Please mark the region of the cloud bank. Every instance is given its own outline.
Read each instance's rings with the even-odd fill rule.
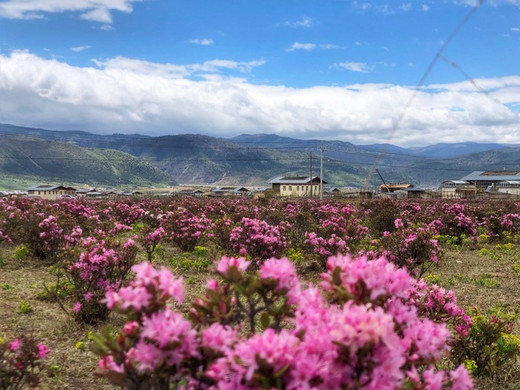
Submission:
[[[137,2],[142,0],[8,0],[0,2],[0,18],[19,19],[29,19],[42,18],[48,13],[52,13],[75,12],[80,13],[80,17],[86,20],[108,24],[112,24],[112,11],[127,12],[125,13],[133,12],[132,3]]]
[[[45,59],[25,51],[15,51],[8,55],[0,55],[0,122],[57,129],[77,129],[95,132],[137,132],[156,135],[195,132],[218,136],[264,132],[306,138],[339,139],[360,144],[365,143],[386,142],[396,119],[400,116],[413,91],[411,87],[381,84],[364,84],[332,87],[290,88],[284,86],[251,84],[246,78],[255,67],[264,64],[263,60],[243,61],[216,60],[190,65],[160,64],[120,57],[98,62],[93,67],[76,67],[54,59]],[[520,142],[520,76],[476,80],[479,86],[487,90],[489,95],[479,92],[468,82],[427,86],[420,90],[391,142],[405,146],[444,142],[471,141]]]

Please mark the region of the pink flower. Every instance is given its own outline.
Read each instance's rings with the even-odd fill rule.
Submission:
[[[123,373],[124,371],[123,365],[117,365],[114,360],[113,356],[109,355],[108,355],[98,361],[98,365],[101,372],[101,373],[106,374],[110,372]]]
[[[219,284],[217,280],[212,278],[207,282],[206,287],[207,289],[217,291],[219,287]]]
[[[239,272],[243,273],[248,268],[252,261],[246,261],[246,259],[242,257],[238,258],[223,256],[217,265],[217,271],[221,274],[226,274],[230,267],[236,267]]]
[[[9,343],[9,349],[11,352],[15,352],[16,351],[21,347],[21,343],[19,339],[18,338],[10,342]]]
[[[73,311],[76,314],[78,314],[80,311],[82,307],[82,304],[80,302],[76,302],[74,306]]]
[[[285,258],[279,259],[272,258],[265,261],[262,265],[260,269],[260,275],[262,279],[272,279],[278,281],[277,290],[285,289],[289,290],[294,287],[298,284],[298,277],[295,269],[293,263],[289,259]]]
[[[471,377],[466,368],[462,364],[458,368],[450,372],[449,374],[452,381],[452,390],[467,390],[473,388],[473,382]]]
[[[215,323],[202,331],[202,346],[216,350],[214,351],[224,350],[228,347],[232,346],[235,342],[237,338],[237,334],[235,330],[229,326],[225,326],[218,323]]]
[[[46,357],[50,352],[50,350],[43,344],[38,344],[38,357],[42,359]]]
[[[156,269],[148,262],[143,262],[132,266],[132,271],[134,271],[136,275],[136,280],[139,284],[143,285],[147,285],[152,283],[153,279],[157,277],[158,273]]]
[[[158,274],[159,283],[159,287],[164,293],[173,298],[180,304],[183,302],[184,293],[183,278],[174,278],[172,274],[169,270],[162,266]]]
[[[152,297],[145,287],[124,287],[119,290],[118,295],[121,301],[115,303],[120,303],[121,308],[126,309],[131,308],[138,311],[148,306]],[[108,292],[107,294],[107,301],[108,299]]]

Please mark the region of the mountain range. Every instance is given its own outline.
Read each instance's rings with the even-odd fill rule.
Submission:
[[[474,170],[520,170],[520,146],[494,143],[483,144],[470,142],[453,144],[439,144],[418,148],[405,148],[388,144],[358,145],[342,141],[302,140],[270,134],[242,135],[231,138],[220,138],[194,134],[174,135],[153,137],[137,134],[121,134],[101,135],[80,131],[57,131],[0,124],[0,189],[20,189],[27,185],[41,182],[101,185],[109,187],[138,186],[160,186],[180,184],[246,185],[267,185],[268,178],[288,174],[310,175],[311,167],[314,175],[319,174],[321,147],[323,151],[324,179],[332,185],[344,186],[379,185],[383,179],[387,182],[408,182],[423,186],[438,186],[443,180],[459,178]]]

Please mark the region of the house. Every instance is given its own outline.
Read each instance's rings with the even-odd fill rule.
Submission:
[[[311,177],[309,176],[280,176],[268,181],[272,186],[273,195],[293,197],[318,197],[320,193],[320,177],[316,176]],[[325,180],[322,184],[328,184]]]
[[[415,187],[411,184],[405,183],[391,183],[389,184],[382,184],[380,187],[381,192],[384,193],[390,193],[398,191],[406,190]]]
[[[217,187],[212,190],[212,193],[216,196],[234,196],[232,197],[241,196],[246,196],[250,194],[250,192],[247,188],[243,187]]]
[[[261,187],[253,189],[252,193],[252,197],[256,199],[263,198],[264,198],[270,194],[271,193],[271,189],[266,187]]]
[[[330,194],[340,194],[341,192],[340,188],[336,187],[332,187],[327,189],[324,191]]]
[[[76,197],[76,189],[72,187],[69,187],[61,185],[38,185],[28,188],[28,196],[33,197],[39,197],[43,199],[49,199],[53,200],[62,197]]]
[[[476,186],[464,180],[448,180],[441,183],[441,197],[445,199],[450,199],[471,198],[475,197],[477,190]]]
[[[120,191],[122,192],[118,192],[115,194],[119,197],[128,197],[139,196],[143,195],[143,193],[139,191]]]
[[[174,194],[181,197],[186,197],[190,196],[195,197],[201,197],[204,193],[202,190],[198,189],[183,189],[175,192]]]
[[[429,195],[425,189],[416,187],[411,187],[413,188],[408,188],[404,190],[407,194],[407,198],[410,199],[425,198],[429,197]]]
[[[76,196],[79,198],[83,198],[87,197],[89,193],[96,192],[96,190],[95,188],[85,187],[83,188],[78,188],[76,191]]]
[[[499,182],[506,181],[520,181],[520,171],[507,171],[475,171],[471,173],[460,179],[460,180],[469,182],[471,184],[475,185],[477,192],[484,192],[488,189],[494,188]]]
[[[515,195],[519,196],[520,194],[520,180],[503,180],[505,181],[498,182],[495,187],[498,193],[501,193]]]

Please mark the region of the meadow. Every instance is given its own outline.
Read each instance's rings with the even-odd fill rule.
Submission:
[[[470,382],[481,389],[520,389],[519,341],[520,285],[520,203],[511,201],[373,200],[351,202],[331,200],[148,198],[125,200],[45,200],[1,198],[0,209],[0,388],[34,387],[59,389],[166,388],[386,388],[470,388]]]

